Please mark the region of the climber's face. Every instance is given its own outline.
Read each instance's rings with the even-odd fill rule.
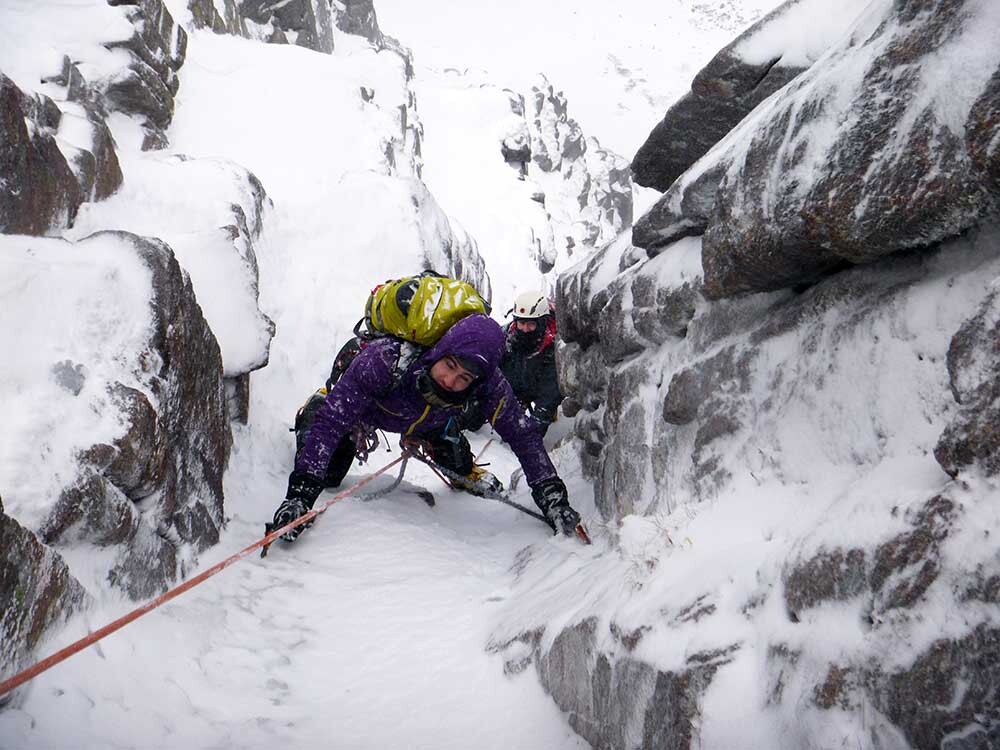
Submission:
[[[447,391],[457,393],[465,390],[471,386],[475,380],[474,374],[464,367],[452,355],[447,355],[435,361],[430,370],[430,375],[437,385]]]
[[[518,331],[522,333],[533,333],[537,328],[538,324],[536,320],[532,319],[519,319],[515,319],[515,325]]]

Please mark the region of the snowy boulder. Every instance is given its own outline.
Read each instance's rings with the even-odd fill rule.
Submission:
[[[790,0],[754,24],[718,53],[693,79],[690,92],[672,106],[636,153],[631,166],[633,177],[638,184],[664,191],[759,104],[809,67],[843,34],[866,0],[855,0],[834,6],[824,0]]]
[[[385,38],[379,27],[373,0],[336,0],[332,3],[334,16],[334,24],[343,32],[364,37],[377,48],[381,49]]]
[[[627,160],[600,145],[595,138],[587,137],[578,123],[568,115],[568,102],[563,92],[557,91],[544,76],[539,76],[538,82],[533,86],[525,118],[529,131],[527,141],[530,145],[531,163],[541,172],[535,178],[545,193],[554,235],[557,239],[556,256],[572,257],[578,247],[595,249],[611,241],[632,222],[632,185]]]
[[[69,226],[85,196],[56,142],[54,132],[58,126],[59,110],[48,99],[30,99],[8,78],[0,72],[0,172],[3,176],[0,180],[0,232],[41,235]]]
[[[248,37],[248,30],[239,9],[238,0],[222,0],[221,12],[216,0],[188,0],[188,9],[191,14],[191,23],[195,29],[210,29],[217,34],[228,34],[237,36]]]
[[[122,6],[126,17],[133,27],[133,33],[123,39],[109,39],[104,46],[113,52],[118,51],[123,57],[115,69],[108,71],[83,71],[85,92],[72,92],[71,99],[77,98],[98,103],[104,110],[142,117],[146,133],[143,149],[163,148],[167,143],[165,132],[173,116],[175,95],[179,86],[177,72],[184,63],[188,35],[174,20],[162,0],[111,0],[109,5]]]
[[[198,306],[190,282],[165,244],[121,232],[103,232],[76,242],[0,236],[0,261],[8,288],[2,298],[2,317],[10,323],[4,345],[22,354],[0,365],[0,388],[9,410],[3,428],[0,474],[6,512],[57,550],[66,552],[74,576],[96,590],[109,581],[137,600],[159,592],[196,562],[197,554],[217,542],[223,521],[222,479],[231,446],[219,347]],[[80,549],[92,550],[85,556],[69,554]]]
[[[951,340],[947,362],[952,395],[959,406],[959,414],[948,424],[935,449],[935,458],[950,475],[954,476],[977,464],[985,474],[992,477],[1000,473],[1000,380],[996,377],[1000,369],[1000,350],[996,344],[1000,339],[1000,291],[994,289],[984,301],[976,314],[964,323]]]
[[[601,649],[598,644],[609,639],[608,634],[598,633],[597,618],[590,618],[559,633],[549,649],[536,656],[536,665],[542,683],[555,702],[568,716],[572,728],[595,748],[696,748],[701,699],[719,668],[726,664],[736,646],[709,652],[692,653],[685,664],[677,669],[661,670],[641,659],[631,658],[628,654],[641,638],[641,633],[623,633],[612,625],[608,632],[623,653],[620,657]]]
[[[251,38],[274,43],[288,43],[325,53],[331,53],[334,47],[333,32],[333,19],[329,0],[287,0],[277,3],[272,0],[239,0],[239,10]]]
[[[249,374],[267,365],[274,324],[259,308],[259,278],[255,244],[261,233],[265,208],[271,203],[255,174],[227,160],[207,158],[194,159],[180,155],[164,156],[156,153],[127,157],[130,179],[114,197],[101,202],[84,204],[72,230],[65,235],[72,240],[109,228],[162,239],[170,246],[181,268],[188,273],[201,310],[219,344],[233,419],[246,423],[249,401]]]
[[[771,290],[808,283],[849,263],[866,263],[901,250],[927,247],[978,224],[998,203],[995,188],[1000,52],[990,36],[1000,23],[1000,5],[941,1],[928,4],[874,2],[823,59],[765,102],[684,175],[660,201],[670,209],[640,232],[637,240],[652,251],[673,237],[683,191],[710,171],[724,171],[704,233],[705,294],[714,298],[750,291]]]
[[[58,554],[38,541],[37,537],[4,512],[0,502],[0,614],[0,638],[5,646],[0,652],[0,680],[8,678],[29,665],[37,647],[50,630],[58,629],[70,615],[88,603],[88,597],[83,587],[71,574],[66,564]],[[0,708],[12,696],[0,696]]]

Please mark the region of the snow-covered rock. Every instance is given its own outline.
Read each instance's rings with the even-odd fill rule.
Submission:
[[[195,29],[210,29],[216,33],[248,37],[249,33],[238,4],[237,0],[188,0],[187,10],[190,14],[190,22]]]
[[[267,0],[240,0],[240,10],[252,38],[272,42],[291,43],[321,52],[330,52],[333,48],[333,20],[328,0],[288,0],[278,3]]]
[[[631,165],[633,177],[638,184],[664,191],[761,102],[809,67],[844,34],[867,0],[853,0],[835,5],[823,0],[790,0],[753,25],[718,53],[693,79],[690,92],[673,105],[636,153]]]
[[[0,440],[0,477],[6,513],[64,555],[75,577],[93,592],[110,583],[138,600],[160,591],[197,560],[197,554],[216,542],[223,522],[222,480],[231,442],[218,344],[203,317],[189,281],[166,244],[120,232],[103,232],[77,242],[10,235],[0,236],[0,262],[3,266],[2,317],[9,323],[6,345],[20,356],[4,358],[0,378],[7,415]]]
[[[0,174],[0,232],[40,235],[66,227],[72,221],[84,196],[82,189],[56,142],[54,134],[61,113],[49,99],[30,99],[8,78],[0,72]]]
[[[6,647],[0,652],[0,674],[11,675],[27,666],[27,660],[47,634],[62,625],[68,617],[89,602],[85,590],[71,574],[65,563],[59,555],[38,541],[37,537],[4,512],[2,498],[0,498],[0,614],[0,635]],[[11,696],[0,696],[0,707],[7,703]]]
[[[166,156],[155,152],[146,154],[122,154],[130,178],[116,195],[105,201],[84,204],[72,230],[65,233],[67,239],[80,239],[100,230],[113,229],[161,239],[169,244],[182,268],[190,275],[191,283],[203,313],[221,349],[224,374],[229,392],[231,417],[245,423],[249,406],[249,373],[266,366],[275,324],[259,309],[259,276],[255,245],[261,235],[264,210],[270,203],[259,180],[244,168],[222,159],[194,159],[178,155]]]
[[[947,361],[951,391],[960,409],[941,437],[935,449],[935,456],[944,469],[953,476],[975,465],[989,476],[1000,474],[1000,380],[996,377],[1000,369],[1000,349],[995,342],[1000,341],[1000,294],[995,285],[974,316],[966,321],[952,339],[948,350]]]
[[[865,263],[901,250],[926,247],[974,226],[983,214],[996,209],[996,138],[1000,56],[992,36],[1000,22],[1000,5],[976,2],[892,3],[880,0],[869,4],[843,38],[816,64],[760,106],[684,175],[637,225],[633,240],[654,252],[680,234],[704,231],[705,290],[711,298],[755,290],[773,290],[809,282],[848,263]],[[690,187],[705,197],[692,201],[685,193]],[[715,180],[722,180],[710,198]]]
[[[837,274],[798,294],[784,292],[711,302],[701,292],[696,237],[639,264],[626,238],[561,277],[557,306],[568,342],[560,352],[561,379],[579,408],[575,422],[585,472],[595,480],[595,504],[612,531],[620,564],[587,562],[558,590],[535,591],[560,562],[535,554],[516,590],[520,610],[493,635],[499,651],[524,640],[549,691],[590,741],[626,749],[645,737],[649,747],[764,746],[795,726],[794,746],[824,746],[830,737],[863,737],[862,746],[930,747],[962,735],[982,744],[995,735],[996,716],[986,686],[996,684],[998,568],[991,532],[1000,520],[995,501],[995,431],[990,428],[995,373],[995,279],[1000,277],[996,226],[989,225],[925,253],[895,257]],[[663,298],[661,334],[638,333],[648,303],[632,302],[644,276]],[[747,703],[746,716],[773,716],[744,738],[733,736],[732,695]],[[937,464],[944,443],[962,482],[952,482]],[[590,375],[601,366],[611,368],[604,379]],[[941,433],[969,441],[955,447]],[[647,522],[637,536],[635,514]],[[523,663],[522,646],[508,653]]]
[[[381,48],[386,40],[379,26],[377,16],[373,0],[333,0],[334,24],[341,30],[347,33],[364,37],[377,48]]]
[[[556,265],[556,258],[569,258],[610,242],[632,221],[632,184],[626,160],[601,146],[595,138],[585,136],[579,124],[568,115],[568,103],[564,93],[556,90],[544,76],[540,76],[530,93],[528,111],[524,114],[529,127],[531,160],[541,174],[531,175],[543,189],[553,231],[555,257],[539,259],[545,272]]]
[[[511,618],[494,636],[501,645],[530,636],[536,667],[563,709],[579,716],[579,731],[610,747],[759,746],[827,746],[848,738],[865,747],[978,747],[994,743],[999,719],[991,702],[1000,632],[995,606],[1000,575],[990,531],[997,527],[996,349],[997,209],[997,47],[986,40],[1000,25],[998,6],[976,2],[869,3],[845,37],[755,110],[682,176],[630,237],[649,247],[649,259],[625,235],[559,278],[560,376],[575,410],[584,473],[595,480],[595,502],[622,562],[617,576],[606,569],[602,593],[594,594],[595,566],[582,566],[589,601],[568,617],[540,601],[536,618]],[[528,598],[552,564],[539,556],[527,569],[517,593]],[[653,551],[635,549],[634,516],[662,532]],[[632,696],[629,715],[600,696]],[[698,729],[688,737],[669,728],[693,723]],[[674,697],[665,705],[654,698],[660,690]],[[604,378],[589,374],[602,364],[610,369]],[[708,653],[708,671],[695,666]]]
[[[164,132],[172,117],[178,85],[177,71],[183,63],[188,34],[176,24],[162,0],[76,4],[62,8],[57,16],[50,5],[17,1],[0,7],[0,67],[27,96],[43,95],[54,101],[57,108],[76,118],[83,116],[94,123],[116,112],[137,118],[144,128],[144,149],[161,148],[166,144]],[[90,149],[78,142],[86,133],[78,126],[67,139],[70,147]],[[105,141],[101,148],[107,149],[108,137],[101,131],[90,135],[91,142]],[[23,44],[25,37],[35,40],[34,44]]]

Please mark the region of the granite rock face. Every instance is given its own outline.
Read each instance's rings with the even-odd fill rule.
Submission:
[[[107,382],[107,410],[115,410],[125,429],[115,441],[81,447],[76,454],[76,477],[70,480],[35,529],[41,541],[54,548],[88,545],[112,551],[106,580],[136,600],[160,593],[195,562],[198,554],[216,543],[224,520],[222,478],[229,456],[231,437],[219,347],[196,302],[189,277],[182,272],[169,248],[161,242],[121,232],[103,232],[77,243],[80,253],[97,244],[124,247],[148,269],[152,283],[150,304],[151,324],[146,350],[128,353],[138,363],[136,372],[122,371],[117,380]],[[88,379],[88,367],[62,362],[53,367],[58,385],[78,394]]]
[[[233,35],[278,44],[293,44],[320,52],[329,53],[334,50],[333,30],[335,19],[334,12],[328,0],[290,0],[275,3],[270,0],[221,0],[221,13],[218,3],[213,0],[187,0],[194,27],[210,29],[216,33]],[[360,17],[364,14],[352,14],[351,18]]]
[[[863,477],[902,441],[928,458],[934,446],[941,465],[975,483],[991,476],[996,337],[997,228],[988,221],[982,229],[930,251],[902,254],[830,276],[806,289],[712,301],[704,295],[697,237],[676,242],[669,251],[648,259],[623,237],[560,278],[556,303],[564,341],[559,351],[559,378],[574,414],[584,473],[594,481],[596,510],[613,527],[643,517],[678,540],[686,523],[743,487],[813,486],[815,466],[788,459],[802,450]],[[821,744],[824,712],[870,717],[880,742],[904,741],[913,747],[988,747],[1000,724],[994,697],[998,674],[992,658],[995,637],[979,603],[998,599],[1000,574],[981,527],[989,486],[975,484],[921,497],[860,496],[851,504],[835,503],[811,525],[786,519],[775,526],[778,534],[790,535],[777,577],[764,565],[757,574],[761,589],[733,617],[768,632],[759,615],[776,593],[792,627],[817,628],[835,611],[860,622],[867,635],[835,662],[822,651],[776,638],[759,658],[769,672],[768,705],[791,716],[801,704],[801,736]],[[588,623],[602,657],[581,643],[579,624],[531,647],[544,683],[586,739],[602,747],[636,747],[638,719],[621,716],[621,707],[597,701],[594,687],[636,658],[632,651],[608,649],[607,620]],[[938,640],[916,637],[942,602],[964,614],[970,627]],[[673,641],[686,638],[681,621],[630,617],[629,634]],[[862,540],[843,519],[875,512],[886,519],[886,532]],[[733,679],[724,662],[690,693],[694,713],[703,711],[707,686]],[[723,609],[712,602],[699,617],[725,632]],[[906,658],[888,659],[902,640],[914,643]],[[697,732],[672,744],[647,746],[698,747]],[[922,689],[963,700],[921,700]],[[644,697],[629,693],[630,706],[646,706]],[[667,672],[652,659],[641,671]],[[726,659],[749,658],[745,645]],[[543,666],[549,649],[558,668]],[[709,651],[728,647],[716,638]],[[984,685],[965,694],[962,684]],[[935,310],[933,321],[916,312]],[[786,424],[798,426],[783,439]]]
[[[704,233],[705,294],[714,298],[808,284],[849,264],[868,263],[892,253],[931,246],[975,226],[983,215],[997,209],[995,185],[997,150],[989,144],[999,127],[997,98],[1000,54],[982,35],[997,22],[995,8],[956,0],[940,0],[930,3],[896,3],[862,16],[848,35],[826,57],[752,112],[709,154],[691,167],[637,225],[634,240],[653,253],[679,236]],[[948,69],[968,71],[968,85],[958,92],[950,88]]]
[[[0,635],[5,646],[0,652],[0,679],[7,679],[29,665],[31,656],[49,631],[63,624],[68,617],[89,603],[89,598],[81,584],[75,579],[59,555],[38,541],[35,535],[3,512],[3,506],[0,502]],[[0,708],[14,697],[9,694],[0,698]]]
[[[539,256],[539,267],[544,272],[550,271],[557,257],[573,258],[578,249],[595,249],[610,242],[632,222],[632,195],[631,178],[626,160],[605,148],[594,138],[585,136],[580,126],[568,113],[566,96],[542,76],[533,87],[524,110],[527,132],[516,135],[503,151],[505,160],[525,163],[512,155],[519,153],[530,158],[532,165],[543,174],[537,179],[546,194],[542,199],[549,210],[554,236],[553,257]]]
[[[51,101],[39,98],[31,100],[8,78],[0,73],[0,171],[3,175],[4,188],[0,193],[0,232],[38,235],[69,226],[84,198],[84,192],[57,145],[53,134],[58,127],[61,112]]]
[[[329,53],[333,50],[333,20],[330,5],[326,0],[291,0],[287,2],[275,3],[270,0],[239,0],[239,10],[251,38],[276,43],[290,43],[317,51]]]
[[[120,112],[141,118],[146,133],[143,150],[162,148],[167,144],[166,131],[173,117],[174,99],[179,87],[178,71],[183,64],[186,52],[187,34],[174,20],[162,0],[109,0],[109,5],[121,7],[135,32],[126,39],[108,41],[104,46],[121,52],[129,62],[118,71],[89,79],[67,58],[63,75],[68,81],[68,97],[71,101],[88,102],[105,112]]]
[[[947,364],[952,395],[959,406],[959,414],[948,424],[935,449],[935,456],[945,471],[954,476],[975,466],[991,478],[1000,472],[1000,380],[996,377],[1000,369],[1000,348],[996,345],[1000,338],[1000,292],[993,290],[983,302],[978,312],[964,323],[952,339],[948,351]]]
[[[335,25],[341,30],[347,33],[364,37],[377,48],[381,49],[385,42],[385,38],[379,26],[373,0],[340,0],[344,10],[335,10]]]
[[[245,37],[249,36],[247,27],[239,8],[238,0],[222,0],[221,12],[216,0],[188,0],[188,9],[191,13],[194,27],[200,29],[210,29],[217,34],[227,34]]]
[[[805,70],[809,66],[783,61],[782,50],[776,49],[763,59],[747,59],[740,50],[746,43],[780,23],[799,2],[784,4],[753,25],[719,52],[693,79],[690,92],[673,105],[639,149],[631,163],[633,179],[640,185],[665,192],[676,179],[703,156],[761,102]]]

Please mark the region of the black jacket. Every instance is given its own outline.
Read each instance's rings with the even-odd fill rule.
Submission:
[[[517,397],[538,421],[547,424],[554,421],[558,407],[563,399],[558,383],[555,359],[555,318],[549,315],[546,328],[535,338],[518,333],[513,323],[508,329],[506,350],[501,365],[503,373]]]

